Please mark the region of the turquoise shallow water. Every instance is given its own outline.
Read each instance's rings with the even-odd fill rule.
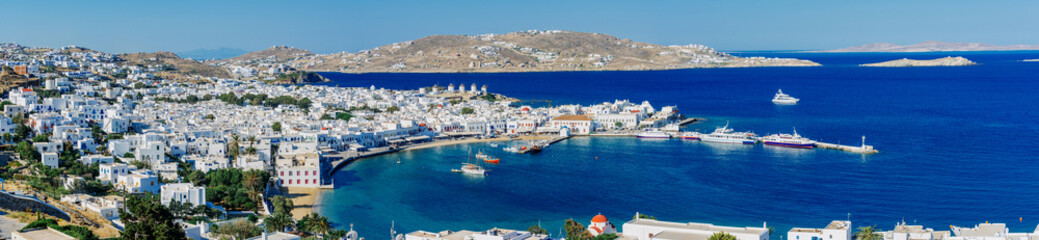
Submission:
[[[370,86],[398,89],[449,83],[486,84],[495,92],[526,99],[555,99],[554,103],[592,104],[615,99],[650,100],[655,106],[676,105],[687,115],[710,118],[708,122],[688,126],[689,130],[712,129],[729,121],[735,130],[751,130],[759,134],[787,132],[794,126],[804,136],[829,142],[858,143],[862,135],[882,153],[868,156],[825,150],[786,149],[762,146],[723,145],[677,140],[643,140],[631,138],[577,138],[561,142],[538,155],[510,155],[482,143],[426,149],[376,157],[344,167],[334,175],[337,187],[325,195],[322,212],[343,228],[352,222],[364,237],[387,239],[391,220],[396,222],[398,231],[458,229],[525,228],[539,221],[555,234],[564,219],[572,217],[584,223],[600,211],[619,225],[637,211],[673,221],[692,221],[741,226],[759,226],[766,221],[781,233],[794,226],[821,227],[833,219],[851,218],[855,225],[876,225],[886,230],[902,219],[942,230],[949,225],[972,225],[983,221],[1007,222],[1012,231],[1031,231],[1039,221],[1039,171],[1034,143],[1039,141],[1039,128],[1035,125],[1039,112],[1039,63],[1022,63],[1020,59],[1039,58],[1039,52],[989,53],[962,53],[982,65],[950,68],[859,68],[852,65],[906,57],[935,58],[957,53],[897,54],[769,54],[812,59],[827,66],[815,68],[700,69],[674,71],[493,74],[325,74],[342,86]],[[467,149],[487,149],[503,159],[484,179],[472,179],[448,172],[463,160]],[[778,87],[803,101],[795,106],[775,106],[768,101]]]

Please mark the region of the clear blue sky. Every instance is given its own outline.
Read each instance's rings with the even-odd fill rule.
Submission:
[[[823,0],[813,1],[754,1],[732,0],[690,1],[539,1],[406,1],[390,0],[368,1],[203,1],[182,0],[178,1],[11,1],[0,5],[0,42],[15,42],[30,46],[56,47],[72,44],[109,52],[186,51],[201,48],[231,47],[251,51],[278,45],[287,45],[324,53],[361,50],[435,34],[466,34],[501,33],[532,29],[554,29],[604,33],[639,41],[660,44],[679,44],[700,43],[722,50],[806,50],[838,48],[876,42],[908,44],[929,40],[1002,44],[1039,44],[1039,1],[1002,0],[998,1],[923,0],[903,1],[872,0],[868,1]]]

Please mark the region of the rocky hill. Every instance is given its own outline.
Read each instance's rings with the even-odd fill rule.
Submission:
[[[950,51],[1001,51],[1024,50],[1039,50],[1039,45],[1007,45],[1003,46],[983,43],[963,43],[951,42],[928,41],[910,45],[901,45],[889,43],[875,43],[852,47],[832,50],[818,51],[816,52],[927,52]]]
[[[7,66],[0,66],[0,85],[0,93],[7,93],[11,89],[17,87],[28,87],[37,84],[37,80],[32,80],[24,76],[16,74],[12,68]]]
[[[941,58],[929,60],[916,60],[903,58],[903,59],[894,60],[877,63],[866,64],[862,64],[859,66],[874,67],[914,67],[947,66],[963,66],[974,65],[977,63],[962,57],[944,57],[946,58]]]
[[[210,77],[226,78],[231,77],[230,73],[226,70],[222,68],[213,66],[189,59],[184,59],[173,53],[160,51],[152,53],[132,53],[118,54],[119,63],[123,65],[140,65],[144,66],[151,65],[166,65],[172,68],[170,71],[183,74],[192,75],[198,75]]]
[[[527,31],[502,34],[466,35],[435,35],[411,41],[396,43],[354,53],[338,53],[323,55],[316,55],[305,52],[286,56],[287,47],[274,48],[212,63],[218,66],[246,66],[260,68],[281,64],[303,71],[326,71],[355,73],[376,72],[511,72],[566,71],[639,70],[652,70],[694,68],[779,66],[819,66],[814,62],[805,60],[755,57],[743,58],[722,53],[701,45],[665,46],[639,42],[603,34],[552,30],[554,31]]]
[[[314,56],[315,54],[307,50],[284,46],[274,46],[267,49],[247,53],[236,57],[215,61],[214,64],[233,64],[244,65],[268,63],[279,63],[293,61],[299,58]]]

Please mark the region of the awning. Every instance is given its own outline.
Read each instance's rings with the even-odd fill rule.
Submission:
[[[428,140],[431,138],[428,136],[422,135],[424,136],[409,137],[405,139],[408,141],[414,142],[417,141],[421,141]]]
[[[392,140],[389,140],[388,143],[393,144],[400,144],[405,142],[405,140],[401,139],[396,139]]]

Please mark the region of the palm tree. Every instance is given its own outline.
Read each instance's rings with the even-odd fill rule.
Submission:
[[[284,231],[285,229],[293,224],[293,220],[290,215],[282,213],[277,213],[273,215],[264,219],[263,223],[265,224],[264,228],[269,232],[275,232]]]
[[[714,234],[707,239],[709,240],[736,240],[736,237],[733,235],[723,232],[714,233]]]
[[[311,213],[312,217],[310,223],[311,231],[316,234],[319,233],[322,235],[327,234],[330,229],[330,224],[327,217],[318,215],[317,213]]]
[[[329,239],[340,239],[344,237],[348,234],[348,231],[342,230],[333,230],[329,231],[325,237],[326,237]]]
[[[237,160],[240,151],[239,147],[240,143],[240,139],[238,135],[234,134],[232,137],[230,144],[228,146],[228,151],[226,152],[232,156],[234,160]]]
[[[876,226],[864,226],[856,228],[858,229],[854,234],[855,240],[883,240],[883,236],[877,232]]]

